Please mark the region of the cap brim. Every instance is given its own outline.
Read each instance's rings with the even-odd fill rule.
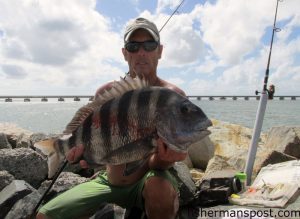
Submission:
[[[129,32],[127,34],[124,40],[126,41],[124,42],[128,42],[130,37],[132,34],[134,32],[139,29],[142,29],[147,30],[156,42],[159,42],[159,38],[156,34],[155,32],[148,28],[141,27],[137,27],[133,29]]]

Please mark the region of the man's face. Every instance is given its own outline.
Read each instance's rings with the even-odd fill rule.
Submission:
[[[134,75],[141,75],[151,80],[151,78],[156,78],[156,71],[158,63],[158,61],[161,57],[162,50],[162,46],[158,44],[158,46],[155,50],[151,51],[145,51],[143,47],[141,46],[137,52],[130,52],[123,48],[122,51],[125,59],[128,63],[129,67],[129,71]],[[153,41],[153,39],[149,32],[143,29],[137,29],[130,37],[129,42],[138,42]]]

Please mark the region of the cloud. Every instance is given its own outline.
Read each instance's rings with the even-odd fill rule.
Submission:
[[[185,82],[182,78],[178,77],[174,77],[172,78],[168,78],[168,82],[172,83],[173,84],[177,84],[175,85],[179,86],[185,83]]]
[[[94,10],[96,1],[92,0],[80,1],[62,1],[56,0],[32,1],[34,0],[20,1],[0,1],[0,27],[2,32],[0,40],[0,57],[6,65],[2,65],[2,70],[7,76],[7,71],[16,78],[30,76],[25,83],[30,87],[35,87],[37,82],[41,82],[49,87],[53,87],[54,82],[63,87],[72,87],[87,84],[96,86],[95,83],[101,84],[105,82],[104,80],[111,80],[124,73],[121,70],[125,63],[121,53],[122,40],[119,34],[111,31],[110,25],[110,20],[106,18]],[[107,64],[107,60],[112,60],[118,68]],[[17,70],[15,74],[11,73],[13,69]],[[8,66],[19,66],[19,68],[13,68]],[[12,81],[10,82],[14,86],[16,82]],[[95,78],[101,80],[95,82]],[[30,72],[26,75],[24,72]]]
[[[106,12],[105,16],[96,9],[96,0],[45,0],[41,1],[31,0],[0,1],[0,93],[7,92],[18,92],[61,93],[84,93],[92,94],[98,86],[110,80],[116,79],[127,70],[127,65],[122,56],[121,49],[123,45],[122,34],[125,28],[123,24],[130,18],[141,16],[148,18],[154,21],[160,29],[170,16],[170,14],[181,1],[158,0],[156,9],[152,9],[153,5],[139,0],[131,0],[130,7],[149,8],[149,10],[126,13],[109,16],[110,12]],[[159,71],[161,75],[185,90],[187,94],[252,94],[254,90],[262,88],[268,57],[271,32],[275,11],[276,1],[264,1],[216,0],[193,3],[186,1],[181,9],[180,13],[176,13],[161,32],[161,40],[164,47],[163,55],[159,65]],[[299,30],[300,25],[299,4],[298,0],[288,0],[279,3],[277,26],[281,28],[281,32],[276,33],[271,57],[269,82],[276,85],[276,93],[299,94],[299,75],[300,45]],[[22,79],[22,87],[19,86]]]
[[[212,74],[218,66],[219,67],[223,67],[221,66],[223,65],[218,62],[214,60],[213,59],[212,57],[209,56],[205,57],[205,58],[204,62],[195,68],[195,72],[203,74],[204,73],[210,73]]]
[[[174,17],[172,22],[162,33],[162,41],[165,48],[163,57],[164,61],[163,66],[182,66],[187,64],[191,64],[203,58],[204,54],[204,46],[200,34],[193,29],[193,19],[187,14],[182,14]]]
[[[261,38],[264,33],[264,28],[271,23],[272,15],[271,17],[271,12],[273,12],[270,1],[264,1],[254,0],[252,1],[218,0],[215,5],[208,3],[202,6],[199,6],[194,10],[198,12],[199,21],[201,24],[201,32],[203,32],[203,41],[208,44],[217,57],[227,64],[237,64],[259,44]]]
[[[14,65],[5,65],[5,64],[1,66],[3,71],[7,78],[20,79],[21,79],[25,78],[27,74],[22,67]]]
[[[174,10],[181,2],[181,0],[158,0],[157,4],[156,13],[157,14],[158,14],[162,13],[165,9],[170,8],[172,10]]]

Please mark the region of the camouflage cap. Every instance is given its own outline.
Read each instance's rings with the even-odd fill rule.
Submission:
[[[124,36],[124,42],[127,43],[131,35],[135,30],[140,29],[144,29],[148,31],[156,42],[158,42],[160,41],[160,37],[159,32],[155,24],[152,22],[144,18],[137,18],[129,24],[126,28]]]

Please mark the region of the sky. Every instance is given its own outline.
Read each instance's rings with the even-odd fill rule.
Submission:
[[[182,0],[44,0],[0,0],[0,95],[93,95],[98,87],[111,80],[117,80],[129,70],[121,51],[125,26],[129,21],[138,17],[144,17],[154,21],[159,29],[161,28]],[[277,0],[185,0],[179,9],[160,32],[162,43],[164,47],[162,58],[159,60],[158,75],[183,89],[187,95],[254,95],[255,90],[262,90],[267,65]],[[275,95],[300,95],[300,7],[299,0],[285,0],[279,2],[276,26],[280,31],[275,33],[271,58],[268,84],[274,84],[276,89]]]

